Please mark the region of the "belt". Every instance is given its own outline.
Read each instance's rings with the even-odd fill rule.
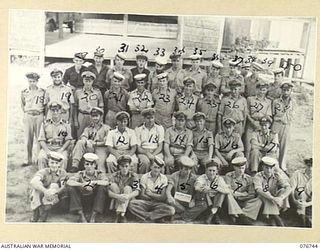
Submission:
[[[55,146],[55,145],[62,146],[63,144],[63,142],[61,141],[55,142],[57,141],[48,141],[47,144]]]
[[[90,112],[86,111],[79,110],[79,113],[86,114],[86,115],[90,115]]]
[[[33,116],[37,116],[41,114],[43,114],[43,112],[37,111],[26,111],[25,113]]]

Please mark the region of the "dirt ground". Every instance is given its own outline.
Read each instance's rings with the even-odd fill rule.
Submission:
[[[29,182],[33,175],[37,169],[36,165],[23,168],[21,165],[26,158],[26,149],[24,141],[23,122],[23,114],[20,107],[20,92],[27,86],[27,82],[24,76],[26,72],[35,70],[24,66],[11,65],[9,72],[8,101],[8,146],[7,150],[8,154],[7,160],[6,207],[6,222],[13,223],[24,223],[28,222],[31,214],[29,202],[28,198]],[[296,87],[294,91],[294,97],[296,106],[288,153],[288,170],[289,174],[302,167],[302,160],[305,155],[312,155],[313,141],[313,89],[309,87]],[[47,222],[70,223],[76,222],[77,216],[56,210],[51,213]],[[52,83],[48,72],[58,65],[51,64],[41,72],[42,77],[39,81],[39,86],[44,88]],[[98,218],[98,221],[106,223],[113,221],[111,215]],[[59,67],[65,69],[70,65],[60,63]],[[294,222],[289,219],[286,224],[289,226],[294,226]],[[129,218],[129,222],[135,222],[133,218]],[[181,221],[174,221],[171,223],[184,223]],[[256,225],[265,225],[261,222],[257,222]]]

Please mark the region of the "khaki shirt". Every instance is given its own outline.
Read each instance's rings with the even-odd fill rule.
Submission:
[[[119,71],[114,67],[110,69],[109,69],[106,75],[107,88],[110,89],[111,85],[111,82],[114,72],[117,72],[123,75],[125,78],[122,82],[121,87],[128,91],[131,89],[131,86],[133,82],[133,77],[131,72],[129,69],[123,68]]]
[[[32,90],[28,88],[24,89],[21,93],[21,101],[24,108],[24,112],[35,111],[37,111],[41,113],[44,111],[44,108],[47,103],[45,97],[45,90],[41,88],[38,87],[34,90]]]
[[[252,177],[247,174],[244,174],[239,177],[236,177],[235,171],[233,171],[228,173],[227,173],[224,178],[226,183],[233,192],[239,192],[244,193],[242,192],[252,193],[254,192],[253,188]]]
[[[168,184],[168,178],[164,175],[160,173],[158,177],[157,177],[155,181],[153,181],[151,174],[151,172],[145,173],[147,174],[142,175],[140,182],[140,186],[145,189],[149,189],[151,191],[156,194],[161,194],[164,188],[166,188]]]
[[[172,68],[171,68],[167,70],[168,76],[168,86],[173,89],[174,89],[179,93],[181,93],[184,86],[183,81],[185,77],[185,71],[182,69],[173,70]]]
[[[129,95],[127,91],[126,90],[121,88],[119,93],[118,94],[113,91],[112,88],[104,93],[104,103],[107,110],[108,111],[112,111],[116,113],[120,112],[121,111],[127,111],[127,104],[129,99]]]
[[[122,176],[120,171],[116,171],[118,172],[113,173],[110,178],[111,183],[113,183],[117,184],[120,190],[123,191],[123,190],[126,186],[130,186],[131,187],[133,191],[138,190],[140,190],[140,185],[139,176],[135,173],[130,171],[128,175],[129,176]]]
[[[213,100],[210,100],[206,98],[200,98],[198,102],[196,110],[205,114],[206,116],[206,121],[213,122],[217,121],[217,117],[221,101],[220,100],[218,96],[215,96]]]
[[[268,91],[267,96],[272,100],[279,98],[281,95],[282,91],[280,87],[281,84],[271,83],[269,86],[269,87]]]
[[[159,89],[155,89],[152,95],[152,96],[154,103],[154,107],[156,111],[156,115],[159,114],[159,115],[168,116],[172,117],[170,116],[173,114],[175,107],[175,99],[177,94],[176,90],[169,88],[165,89],[167,90],[162,90],[158,88]]]
[[[109,146],[114,148],[118,150],[129,150],[132,146],[137,145],[137,140],[136,136],[135,131],[129,128],[126,128],[124,132],[122,133],[119,131],[117,127],[114,129],[109,131],[106,141],[106,146]]]
[[[260,130],[253,133],[250,141],[253,148],[256,145],[265,148],[269,148],[268,152],[265,153],[269,154],[273,154],[277,155],[279,148],[279,143],[278,134],[270,131],[268,134],[263,134]]]
[[[194,184],[196,180],[197,176],[194,174],[190,172],[185,182],[181,177],[180,179],[180,171],[176,171],[178,172],[175,172],[168,177],[168,183],[172,185],[173,187],[173,196],[174,194],[174,193],[179,192],[192,195],[194,192]]]
[[[80,138],[81,139],[91,140],[97,142],[106,142],[106,140],[110,127],[107,125],[101,122],[97,125],[96,125],[93,123],[89,126],[85,128]]]
[[[196,109],[199,98],[197,95],[193,94],[191,96],[187,97],[184,94],[176,96],[176,100],[177,106],[179,111],[183,111],[186,113],[187,117],[187,119],[192,119],[193,116],[196,111]]]
[[[52,172],[50,168],[43,168],[45,169],[38,170],[31,181],[32,182],[36,179],[37,179],[42,183],[45,188],[47,188],[53,183],[57,183],[61,187],[62,183],[66,181],[67,175],[66,171],[63,169],[59,168],[58,171],[54,172]]]
[[[62,83],[59,85],[54,85],[54,84],[47,87],[45,94],[45,103],[56,102],[61,102],[65,111],[67,111],[69,110],[71,105],[75,103],[74,96],[72,90],[69,86],[67,86]]]
[[[71,180],[81,183],[88,183],[89,186],[90,184],[91,181],[102,180],[108,180],[108,179],[104,173],[100,171],[96,170],[95,169],[93,175],[90,175],[84,170],[82,171],[77,172],[74,176],[70,177],[70,181]]]
[[[193,131],[193,150],[196,152],[201,152],[206,151],[204,152],[209,152],[209,147],[212,145],[214,145],[214,140],[212,132],[207,130],[208,129],[204,129],[201,131],[199,131],[195,129]]]
[[[242,75],[238,74],[234,75],[230,75],[223,77],[222,83],[221,86],[221,93],[224,95],[231,91],[229,86],[229,82],[234,79],[236,79],[242,82],[242,87],[241,85],[240,93],[244,93],[245,89],[244,82],[244,77]]]
[[[153,106],[153,102],[151,93],[146,89],[141,93],[136,89],[129,93],[129,98],[128,103],[129,109],[134,111],[137,110],[142,111],[143,109],[150,108]]]
[[[307,189],[311,187],[307,187],[309,184],[310,179],[311,181],[311,176],[306,175],[305,170],[296,170],[290,178],[290,182],[291,186],[293,191],[294,189],[295,198],[298,199],[302,197],[303,193],[304,193],[308,196],[310,196],[310,192],[311,193],[313,192]]]
[[[265,175],[263,171],[262,172],[258,172],[253,178],[253,183],[255,190],[260,189],[262,189],[263,192],[268,192],[268,191],[274,196],[276,196],[279,189],[283,188],[290,187],[290,185],[288,179],[282,178],[280,174],[276,173],[275,173],[268,178]]]
[[[171,127],[167,129],[165,133],[165,137],[164,142],[168,144],[169,144],[170,147],[173,147],[182,149],[186,149],[187,146],[193,146],[193,138],[192,131],[186,128],[184,130],[180,131],[178,131],[175,127]]]
[[[231,151],[232,150],[237,149],[243,147],[243,143],[241,139],[241,137],[239,133],[233,132],[230,137],[224,132],[219,132],[215,137],[215,148],[219,150],[219,152],[223,153],[227,153]]]
[[[199,70],[193,70],[191,66],[190,68],[185,70],[185,77],[192,77],[195,81],[195,89],[194,91],[199,93],[201,92],[203,87],[207,82],[207,77],[208,77],[206,72],[200,68],[197,69]]]
[[[219,108],[219,114],[221,114],[223,119],[224,118],[231,118],[237,122],[238,123],[244,121],[248,112],[247,103],[246,99],[240,96],[236,99],[231,96],[227,96],[222,98],[220,107]]]
[[[272,110],[274,121],[275,122],[280,122],[284,124],[291,124],[291,123],[293,119],[293,110],[294,110],[292,98],[290,97],[287,102],[281,97],[277,99],[276,99],[273,101]]]
[[[155,150],[164,140],[164,128],[160,125],[155,124],[150,130],[143,124],[135,129],[135,130],[137,137],[137,145],[145,149]]]
[[[266,115],[270,116],[272,115],[271,106],[271,100],[267,98],[260,98],[257,96],[249,96],[247,99],[248,106],[248,110],[250,117],[257,121],[259,121],[261,117],[266,116]]]
[[[103,109],[104,105],[102,95],[100,90],[95,88],[89,89],[91,90],[86,90],[83,88],[81,89],[77,89],[75,92],[75,106],[77,106],[79,111],[83,113],[90,114],[91,109],[94,107],[99,107]]]

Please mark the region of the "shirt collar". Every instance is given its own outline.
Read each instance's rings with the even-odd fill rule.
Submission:
[[[116,126],[116,131],[119,133],[121,133],[118,128],[118,126]],[[125,128],[123,133],[128,132],[127,127]]]

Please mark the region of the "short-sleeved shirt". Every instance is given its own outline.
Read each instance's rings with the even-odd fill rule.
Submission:
[[[96,79],[94,80],[93,87],[97,88],[101,90],[101,89],[105,89],[107,88],[106,75],[109,69],[109,67],[103,64],[99,72],[95,65],[91,65],[87,68],[96,75]]]
[[[38,87],[34,90],[32,90],[28,88],[24,89],[21,93],[21,101],[24,107],[24,112],[33,111],[43,112],[44,111],[44,107],[46,104],[47,103],[45,99],[45,90],[41,88]]]
[[[163,90],[159,88],[157,90],[156,88],[152,94],[152,96],[154,103],[154,107],[156,111],[156,115],[170,116],[170,119],[173,113],[175,108],[175,104],[176,90],[169,88]]]
[[[215,176],[213,180],[211,180],[206,176],[208,175],[204,174],[198,177],[194,185],[196,192],[195,199],[198,200],[202,198],[203,198],[203,194],[202,190],[209,187],[214,190],[216,190],[216,192],[212,192],[209,196],[210,197],[214,197],[219,191],[220,190],[224,190],[228,189],[228,187],[223,178],[224,177],[218,176],[220,175]]]
[[[280,174],[276,173],[275,173],[268,178],[265,175],[263,171],[262,172],[258,172],[253,178],[253,183],[255,190],[260,189],[262,189],[263,192],[268,192],[268,191],[274,196],[276,196],[279,189],[282,188],[290,187],[290,185],[288,179],[284,178],[282,178]]]
[[[244,78],[245,86],[245,97],[255,96],[257,94],[257,90],[256,86],[259,81],[259,79],[258,75],[254,74],[250,75],[252,76],[246,77]]]
[[[185,70],[185,77],[192,77],[195,81],[195,92],[201,92],[203,87],[207,81],[207,73],[203,70],[200,68],[196,69],[198,70],[193,70],[191,66],[190,68]]]
[[[216,75],[209,74],[208,77],[207,84],[208,82],[212,82],[214,83],[216,87],[215,91],[219,96],[221,92],[222,81],[223,83],[223,77],[220,75],[214,76]]]
[[[156,194],[161,194],[163,189],[167,187],[168,183],[168,178],[164,175],[160,173],[158,177],[157,177],[155,181],[152,180],[151,172],[145,173],[147,174],[142,175],[140,182],[140,186],[145,189],[149,189],[151,191]]]
[[[84,129],[84,130],[80,138],[81,139],[91,140],[97,142],[105,142],[110,128],[109,126],[100,122],[100,123],[96,125],[93,123]]]
[[[81,89],[77,89],[75,92],[75,106],[77,106],[79,111],[85,113],[89,114],[92,108],[95,107],[99,107],[103,109],[104,105],[102,95],[100,90],[95,88],[91,88],[89,91],[83,88]]]
[[[182,69],[173,70],[172,67],[167,70],[168,76],[168,86],[173,89],[180,93],[182,90],[184,86],[183,82],[185,75],[185,71],[181,68]]]
[[[272,110],[274,122],[280,122],[284,124],[291,124],[291,123],[293,119],[293,109],[294,111],[293,102],[291,98],[289,98],[288,101],[286,101],[281,97],[277,99],[276,99],[273,101]]]
[[[41,124],[39,136],[38,141],[42,141],[46,142],[47,145],[50,150],[55,150],[61,148],[61,147],[66,141],[71,140],[72,140],[71,128],[70,124],[66,123],[65,121],[61,119],[60,121],[56,122],[55,123],[52,119],[48,119]]]
[[[290,182],[291,186],[294,191],[296,198],[299,198],[304,191],[307,195],[311,196],[306,191],[308,183],[311,179],[311,176],[308,176],[305,172],[305,170],[296,170],[290,178]]]
[[[186,181],[184,181],[185,179],[180,178],[180,171],[176,171],[178,172],[175,172],[168,177],[168,183],[172,185],[173,187],[173,193],[178,192],[179,192],[192,195],[194,191],[194,184],[196,180],[197,176],[194,174],[190,172],[190,173],[186,179]]]
[[[117,72],[123,75],[126,78],[122,81],[121,88],[122,86],[125,90],[129,91],[131,88],[133,80],[133,77],[131,72],[129,69],[123,68],[121,70],[117,70],[114,66],[113,68],[109,69],[106,76],[107,88],[110,89],[111,84],[111,80],[113,76],[114,72]]]
[[[112,111],[116,113],[120,112],[121,111],[127,111],[127,104],[129,99],[129,95],[127,91],[125,89],[121,88],[119,92],[120,93],[116,93],[111,89],[105,92],[104,97],[104,101],[107,111]]]
[[[270,132],[266,134],[262,133],[261,129],[257,131],[253,132],[250,142],[251,142],[251,145],[258,145],[264,148],[269,148],[268,152],[265,153],[269,154],[277,154],[279,147],[279,143],[278,134],[276,133]]]
[[[135,76],[139,74],[146,74],[146,78],[148,79],[150,72],[151,71],[145,68],[144,67],[142,71],[139,71],[138,67],[133,67],[135,68],[131,68],[131,71],[133,79],[134,79]],[[136,81],[133,81],[130,87],[130,90],[128,91],[132,91],[136,89],[137,87],[136,83],[134,82]],[[146,86],[147,89],[148,86]],[[149,84],[145,84],[147,85]]]
[[[235,171],[233,171],[228,173],[224,176],[224,178],[226,183],[230,188],[233,192],[244,192],[251,193],[255,190],[253,190],[252,181],[252,177],[247,174],[244,174],[238,177],[236,176]]]
[[[177,95],[176,100],[177,106],[179,111],[183,111],[186,113],[187,117],[187,119],[192,119],[193,116],[196,111],[196,109],[199,98],[197,95],[193,94],[190,96],[188,97],[184,94],[180,95]]]
[[[139,177],[137,174],[131,171],[129,171],[128,176],[122,176],[120,171],[116,171],[118,172],[113,173],[110,178],[111,183],[116,183],[121,191],[125,188],[123,187],[129,186],[131,187],[133,191],[138,190],[140,190]]]
[[[196,152],[200,151],[201,152],[209,152],[209,147],[212,145],[214,145],[214,140],[212,132],[207,130],[205,127],[202,131],[199,131],[196,129],[193,130],[193,150]]]
[[[196,110],[205,114],[206,116],[206,121],[212,122],[216,122],[219,109],[219,107],[221,102],[218,96],[216,96],[211,100],[210,100],[206,98],[200,98],[198,102]]]
[[[257,96],[249,96],[247,99],[248,106],[248,110],[250,117],[257,121],[262,117],[268,115],[266,116],[270,116],[272,115],[271,106],[271,100],[265,97],[266,98],[260,98]]]
[[[160,125],[154,124],[154,126],[150,129],[146,128],[144,124],[135,129],[135,130],[137,137],[137,145],[145,149],[155,150],[164,140],[164,128]]]
[[[222,83],[221,86],[221,93],[225,95],[226,94],[231,91],[230,89],[229,82],[234,79],[239,80],[242,84],[240,89],[240,93],[244,93],[245,89],[244,82],[244,77],[242,75],[238,74],[234,75],[230,75],[223,77]]]
[[[269,87],[267,94],[268,98],[270,98],[272,100],[279,98],[281,95],[282,91],[280,87],[281,84],[273,82],[273,83],[270,84]]]
[[[241,137],[239,133],[233,132],[229,137],[225,132],[221,132],[217,134],[215,138],[215,148],[219,150],[219,152],[223,153],[227,153],[231,151],[232,150],[237,149],[243,147],[243,143],[241,139]]]
[[[244,121],[246,117],[248,111],[247,110],[247,103],[246,99],[240,96],[237,98],[235,98],[231,96],[227,96],[222,98],[220,107],[219,108],[219,114],[221,114],[223,118],[231,118],[237,122],[238,123]]]
[[[108,179],[104,173],[98,170],[94,170],[94,173],[91,175],[90,175],[84,170],[82,171],[77,172],[74,176],[70,177],[70,180],[76,181],[77,182],[84,183],[88,182],[88,185],[90,185],[89,181],[102,180],[108,180]]]
[[[150,72],[150,73],[148,77],[148,91],[149,89],[152,94],[153,92],[153,91],[159,87],[158,84],[158,80],[157,75],[159,74],[155,71],[154,71]]]
[[[193,138],[192,131],[186,128],[180,131],[178,131],[175,127],[171,127],[167,129],[165,133],[165,137],[164,142],[168,144],[169,144],[170,147],[173,147],[182,149],[186,149],[187,146],[193,146]]]
[[[61,102],[63,106],[63,109],[67,111],[69,110],[71,105],[75,103],[74,97],[72,89],[68,86],[67,86],[62,83],[59,85],[54,85],[54,84],[47,87],[45,94],[45,103],[56,102]]]
[[[37,171],[34,176],[33,179],[35,178],[39,178],[45,188],[47,188],[51,185],[49,184],[55,183],[59,184],[60,187],[63,181],[64,182],[66,180],[67,174],[65,170],[60,168],[55,172],[51,171],[51,169],[49,168],[45,168]]]
[[[128,104],[130,110],[134,110],[137,109],[141,111],[144,109],[149,108],[151,108],[153,105],[152,95],[151,95],[150,91],[146,89],[141,93],[136,89],[129,93],[129,97]]]
[[[82,88],[83,86],[83,80],[81,76],[82,73],[88,70],[88,68],[84,66],[81,66],[79,73],[75,70],[75,66],[73,66],[67,69],[66,70],[64,74],[63,79],[64,84],[65,84],[69,83],[72,87],[77,88]]]
[[[108,136],[107,134],[106,146],[109,146],[114,148],[118,150],[129,150],[132,146],[137,145],[137,140],[136,136],[135,131],[129,128],[126,128],[124,132],[122,133],[119,131],[117,127],[114,129],[109,131]]]

